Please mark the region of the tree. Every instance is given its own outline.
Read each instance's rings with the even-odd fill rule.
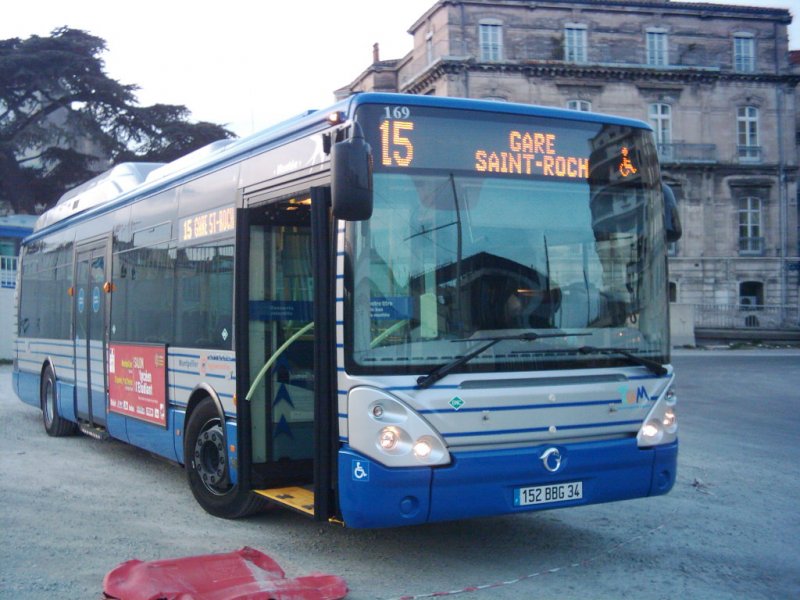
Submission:
[[[53,31],[49,37],[32,36],[24,40],[17,38],[0,40],[0,200],[7,200],[17,212],[34,212],[36,205],[52,206],[61,194],[116,163],[133,160],[154,162],[169,161],[216,140],[233,137],[232,133],[222,126],[206,122],[190,123],[190,113],[185,106],[159,104],[147,107],[138,106],[135,94],[137,86],[122,84],[108,76],[101,56],[106,50],[105,40],[82,31],[64,27]]]

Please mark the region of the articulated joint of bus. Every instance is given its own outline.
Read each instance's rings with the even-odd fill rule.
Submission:
[[[640,448],[650,447],[672,443],[677,440],[678,423],[676,410],[677,398],[673,385],[674,378],[661,394],[649,413],[637,435],[637,443]]]
[[[424,418],[402,401],[382,390],[364,386],[360,386],[349,391],[348,401],[349,443],[353,449],[374,460],[388,467],[412,467],[446,465],[451,463],[450,454],[443,439]]]

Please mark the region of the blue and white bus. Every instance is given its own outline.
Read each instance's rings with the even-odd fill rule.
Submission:
[[[282,504],[318,519],[358,528],[395,526],[589,504],[665,494],[675,482],[678,442],[669,337],[666,244],[680,233],[668,191],[662,187],[652,131],[642,122],[594,114],[473,100],[369,93],[354,97],[241,140],[220,142],[168,165],[124,164],[66,194],[23,243],[14,380],[20,399],[42,410],[45,431],[56,437],[81,431],[95,437],[119,439],[184,465],[193,495],[208,513],[229,518],[245,516],[269,504]]]

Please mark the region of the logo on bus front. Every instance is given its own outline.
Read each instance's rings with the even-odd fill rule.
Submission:
[[[555,447],[551,447],[544,451],[540,458],[546,470],[552,473],[554,473],[560,469],[562,462],[562,456],[559,450]]]
[[[621,410],[638,408],[650,403],[653,401],[649,395],[645,386],[639,386],[634,389],[624,384],[617,389],[620,395],[620,400],[618,404],[613,405],[612,410]]]

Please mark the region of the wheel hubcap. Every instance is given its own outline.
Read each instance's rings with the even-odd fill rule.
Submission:
[[[207,488],[215,488],[224,482],[226,473],[226,457],[223,433],[220,426],[216,425],[205,430],[199,435],[194,449],[195,469]]]
[[[54,411],[54,405],[53,390],[51,382],[47,380],[46,384],[44,408],[46,421],[48,425],[52,423],[53,419]]]

